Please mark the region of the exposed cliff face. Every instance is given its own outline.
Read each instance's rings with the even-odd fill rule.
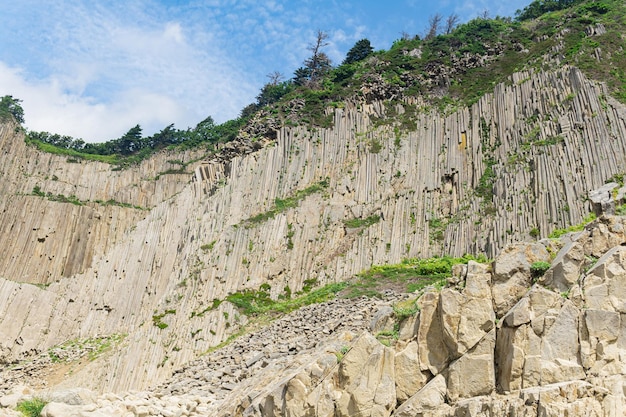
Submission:
[[[465,415],[622,416],[626,408],[624,358],[624,308],[626,271],[626,217],[602,217],[578,232],[561,239],[508,245],[491,265],[471,263],[456,266],[447,288],[440,291],[431,286],[416,294],[388,294],[382,299],[337,300],[303,308],[190,363],[178,370],[170,379],[148,391],[98,395],[86,390],[43,390],[50,403],[44,410],[44,417],[154,415],[221,416],[452,416]],[[30,392],[22,387],[12,388],[12,394],[2,395],[7,382],[40,382],[42,369],[28,365],[0,374],[0,415],[12,416],[10,406]],[[551,260],[550,252],[558,252],[544,276],[533,276],[533,262]],[[419,307],[418,313],[405,315],[395,308],[413,299]],[[47,355],[35,359],[34,363],[45,362]],[[395,333],[397,337],[384,339],[382,335]]]
[[[91,266],[95,258],[105,255],[115,243],[123,239],[140,220],[145,218],[151,208],[181,191],[189,182],[189,175],[172,174],[158,178],[159,173],[180,167],[167,161],[175,159],[186,162],[199,156],[199,152],[177,155],[163,153],[131,170],[114,171],[109,164],[86,161],[40,152],[25,143],[21,133],[16,133],[14,124],[0,125],[0,164],[2,168],[0,175],[0,214],[0,239],[4,242],[3,255],[0,259],[0,276],[16,281],[45,284],[83,272]],[[83,205],[58,202],[60,195]],[[33,195],[35,189],[48,197]]]
[[[555,73],[518,74],[473,105],[444,117],[427,108],[414,115],[415,130],[398,132],[391,126],[374,127],[373,119],[391,111],[379,103],[335,109],[333,129],[281,128],[274,143],[222,151],[236,156],[189,164],[187,175],[160,175],[174,165],[167,160],[194,161],[200,154],[161,154],[137,167],[120,172],[96,162],[67,163],[67,158],[43,154],[25,146],[20,135],[13,135],[13,126],[2,127],[3,170],[0,239],[11,244],[0,266],[0,357],[7,362],[74,338],[122,333],[129,334],[115,356],[100,359],[65,380],[66,386],[81,385],[100,390],[141,389],[170,377],[172,371],[226,338],[244,319],[229,302],[206,312],[213,299],[268,283],[275,297],[287,286],[297,292],[307,278],[325,282],[343,280],[375,263],[398,262],[404,257],[485,252],[493,257],[509,242],[528,239],[534,227],[544,236],[554,227],[577,223],[589,209],[586,194],[623,170],[626,141],[626,108],[607,96],[602,86],[586,80],[577,69],[567,68]],[[93,202],[79,207],[31,195],[36,185],[44,191]],[[94,203],[110,199],[149,210]],[[51,283],[46,289],[18,282]]]

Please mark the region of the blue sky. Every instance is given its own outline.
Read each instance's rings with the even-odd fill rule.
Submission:
[[[513,16],[514,12],[528,4],[531,0],[430,0],[376,1],[354,0],[275,0],[271,1],[231,0],[0,0],[0,96],[11,95],[22,100],[27,128],[80,137],[89,142],[99,142],[118,137],[139,123],[146,135],[152,134],[173,123],[180,129],[191,128],[210,114],[218,123],[235,118],[244,106],[254,101],[260,89],[268,80],[267,75],[278,70],[288,79],[309,55],[307,46],[313,42],[318,29],[329,33],[329,44],[325,50],[335,64],[339,64],[357,40],[368,38],[375,49],[388,49],[403,33],[424,35],[430,16],[439,13],[446,17],[455,12],[463,23],[487,11],[490,16]]]

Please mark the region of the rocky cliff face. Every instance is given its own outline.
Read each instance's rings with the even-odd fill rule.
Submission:
[[[97,390],[143,389],[171,377],[173,371],[225,339],[246,320],[226,301],[214,309],[208,308],[214,299],[222,300],[230,293],[270,285],[273,296],[300,289],[308,278],[322,283],[343,280],[374,264],[400,261],[404,257],[486,252],[490,257],[499,254],[507,243],[529,239],[533,230],[544,236],[554,228],[578,222],[589,209],[586,194],[624,170],[626,108],[607,96],[603,86],[589,81],[575,68],[565,68],[555,73],[518,73],[471,107],[444,116],[412,103],[391,110],[381,103],[351,104],[333,111],[333,129],[280,128],[273,143],[249,142],[221,150],[218,156],[197,160],[203,154],[162,154],[129,170],[112,171],[110,166],[40,153],[27,146],[11,125],[2,126],[0,145],[3,170],[0,237],[8,245],[0,264],[0,358],[8,363],[70,340],[118,334],[127,335],[114,355],[99,358],[65,379],[64,386],[82,386]],[[444,365],[465,355],[471,344],[468,340],[453,349],[456,340],[450,335],[445,356],[428,365],[426,377],[442,374]],[[411,116],[415,128],[404,130],[375,123],[379,118],[405,112],[410,107],[421,109]],[[47,195],[73,196],[84,205],[52,201]],[[162,174],[181,165],[172,161],[187,162],[188,174]],[[495,310],[499,316],[513,304],[505,299]],[[524,282],[513,291],[521,294]],[[109,200],[122,204],[102,204]]]
[[[580,231],[560,239],[508,245],[490,265],[472,263],[457,266],[447,288],[440,290],[430,287],[418,293],[399,295],[387,293],[384,299],[337,300],[303,308],[192,362],[177,371],[173,377],[147,391],[99,395],[84,389],[42,391],[50,402],[44,410],[43,416],[159,416],[172,415],[201,416],[448,416],[532,415],[553,416],[571,415],[622,416],[626,410],[624,358],[624,308],[626,272],[626,217],[603,216]],[[0,398],[0,415],[12,416],[11,404],[34,393],[20,385]],[[33,366],[27,378],[23,367],[4,373],[4,381],[31,383],[41,377],[41,370]],[[419,312],[404,316],[397,307],[408,300],[416,300]],[[542,276],[533,272],[535,262],[553,262]]]

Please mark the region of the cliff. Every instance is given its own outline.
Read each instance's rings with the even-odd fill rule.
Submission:
[[[81,386],[100,391],[142,389],[168,379],[174,371],[235,333],[246,320],[229,301],[210,309],[214,300],[223,300],[230,294],[269,285],[272,297],[302,288],[306,279],[320,284],[345,280],[372,265],[442,254],[485,253],[494,258],[511,242],[535,240],[531,235],[546,236],[552,229],[578,223],[590,209],[586,194],[623,171],[626,140],[626,108],[609,96],[604,86],[586,79],[578,69],[567,67],[555,72],[517,73],[473,105],[445,115],[411,100],[393,110],[380,103],[347,103],[344,107],[326,110],[334,117],[333,128],[280,127],[275,141],[239,144],[213,157],[197,152],[160,154],[138,166],[115,172],[108,165],[41,153],[28,146],[12,124],[2,126],[0,144],[3,171],[1,184],[0,239],[8,243],[0,266],[0,359],[7,362],[25,358],[67,341],[99,336],[126,335],[113,354],[101,356],[63,380],[62,386]],[[411,129],[402,129],[394,124],[404,113],[416,123]],[[172,161],[187,162],[187,173],[163,174],[180,166]]]

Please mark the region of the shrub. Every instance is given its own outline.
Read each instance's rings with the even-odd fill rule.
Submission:
[[[39,417],[43,408],[44,408],[47,403],[48,402],[40,398],[34,397],[33,399],[20,401],[17,405],[16,409],[20,412],[27,417]]]
[[[544,275],[546,271],[550,268],[551,264],[547,262],[542,261],[538,261],[531,264],[530,271],[533,278],[538,278]]]

